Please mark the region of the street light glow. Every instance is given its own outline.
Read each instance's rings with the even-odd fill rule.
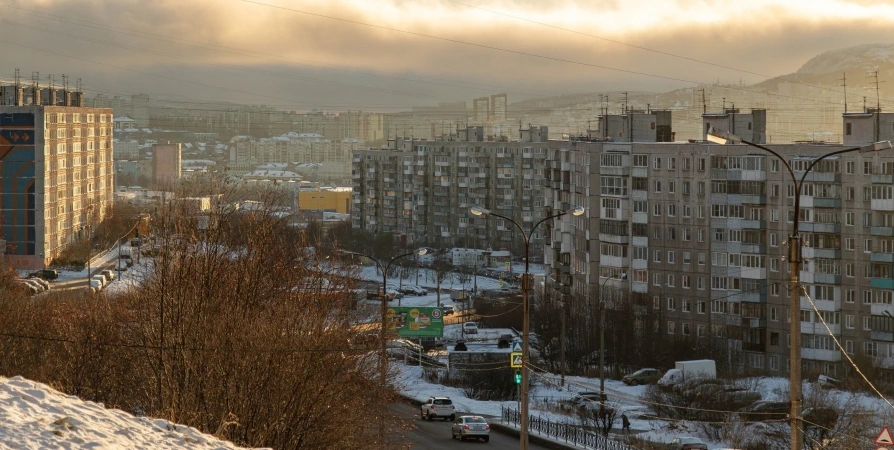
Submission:
[[[713,127],[710,127],[707,133],[706,137],[708,141],[720,144],[733,144],[742,142],[741,138],[726,131],[717,129]]]
[[[865,153],[888,150],[892,148],[892,143],[889,141],[879,141],[862,147],[857,151],[860,153]]]
[[[488,215],[491,213],[490,210],[484,208],[479,206],[475,206],[470,208],[470,213],[476,216]]]
[[[584,214],[585,210],[585,208],[581,206],[578,206],[571,209],[567,212],[565,213],[570,213],[575,216],[580,216]]]

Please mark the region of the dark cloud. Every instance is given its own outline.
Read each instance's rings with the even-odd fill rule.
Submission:
[[[669,18],[666,24],[604,36],[614,40],[690,58],[684,59],[483,12],[448,0],[431,0],[432,9],[419,14],[419,2],[392,0],[385,11],[411,11],[414,16],[387,18],[345,2],[281,2],[288,8],[442,37],[434,39],[233,0],[155,0],[33,1],[0,2],[0,36],[0,40],[32,47],[24,48],[3,43],[4,64],[0,76],[10,77],[13,68],[83,77],[94,88],[111,92],[147,92],[157,96],[223,99],[248,103],[363,107],[406,106],[456,99],[463,100],[498,91],[509,91],[514,99],[563,93],[632,90],[659,91],[717,81],[755,83],[765,79],[755,74],[774,76],[793,72],[814,55],[832,48],[878,41],[891,23],[886,18],[871,22],[856,19],[822,20],[791,16],[790,9],[768,5],[720,22],[676,22]],[[616,14],[627,6],[618,2],[584,2],[513,0],[487,7],[531,17],[531,11],[547,12],[560,8],[588,9],[594,14]],[[677,0],[685,10],[710,12],[722,2],[705,0]],[[599,36],[602,27],[555,23]],[[691,59],[745,70],[741,71],[704,64]],[[479,0],[456,0],[477,5]]]

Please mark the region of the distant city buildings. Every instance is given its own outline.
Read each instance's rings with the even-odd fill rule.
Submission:
[[[246,136],[233,137],[229,145],[229,157],[227,173],[232,176],[243,177],[252,173],[260,166],[266,164],[283,164],[282,168],[290,168],[311,181],[320,181],[343,182],[350,179],[351,152],[363,146],[363,142],[357,139],[346,138],[339,141],[332,141],[319,134],[290,132],[280,136],[257,139]]]
[[[399,139],[390,140],[388,149],[354,151],[352,167],[353,189],[353,228],[372,232],[386,232],[404,236],[408,242],[430,243],[434,245],[519,250],[520,241],[513,225],[500,219],[469,216],[469,207],[481,206],[512,218],[525,226],[531,226],[544,216],[542,183],[548,132],[546,127],[529,127],[518,131],[518,140],[488,140],[483,127],[467,127],[437,140]],[[536,253],[540,254],[545,239],[543,229],[534,232],[532,239]]]
[[[152,179],[156,186],[169,187],[178,182],[181,177],[181,169],[182,151],[181,144],[177,143],[152,144]]]

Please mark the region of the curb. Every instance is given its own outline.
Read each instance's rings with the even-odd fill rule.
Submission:
[[[566,450],[581,449],[578,447],[551,440],[532,433],[529,436],[529,442],[540,445],[550,449],[559,450]],[[505,424],[498,422],[490,422],[491,430],[500,433],[518,438],[520,435],[520,430]],[[399,394],[400,397],[409,402],[416,405],[421,405],[423,402],[412,397],[403,394]]]

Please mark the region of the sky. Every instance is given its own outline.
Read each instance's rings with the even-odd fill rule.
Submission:
[[[146,93],[156,99],[208,102],[226,101],[305,110],[396,110],[507,92],[511,101],[564,94],[629,90],[662,92],[703,83],[754,83],[793,72],[812,57],[824,51],[859,44],[884,43],[885,31],[894,25],[894,2],[873,0],[429,0],[19,0],[0,0],[0,78],[11,79],[16,67],[27,81],[38,71],[43,85],[52,73],[61,85],[61,73],[81,80],[88,95]]]

